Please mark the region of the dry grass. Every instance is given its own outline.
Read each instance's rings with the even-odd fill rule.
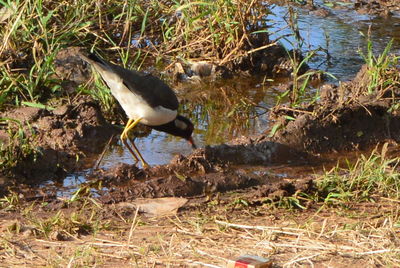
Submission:
[[[207,208],[202,205],[197,205],[175,216],[160,218],[147,218],[134,211],[127,218],[120,215],[113,219],[113,229],[101,231],[95,234],[86,236],[71,236],[69,241],[60,241],[35,237],[27,230],[16,235],[5,230],[1,231],[0,256],[1,267],[18,267],[22,266],[49,267],[215,267],[225,267],[227,260],[243,254],[258,255],[272,259],[276,267],[343,267],[351,263],[354,267],[395,266],[400,262],[399,215],[399,202],[391,200],[385,204],[361,206],[355,211],[341,211],[324,209],[320,211],[310,210],[301,212],[263,208],[249,209],[251,208],[232,209],[225,205]],[[11,223],[3,220],[0,225],[4,228]],[[102,209],[112,211],[114,207],[105,207]]]

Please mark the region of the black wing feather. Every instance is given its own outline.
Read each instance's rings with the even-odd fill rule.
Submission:
[[[122,78],[123,82],[128,89],[134,93],[140,96],[152,107],[162,106],[169,109],[174,110],[178,110],[179,103],[175,93],[170,87],[161,80],[159,78],[155,77],[150,74],[146,74],[131,70],[126,69],[108,62],[100,58],[94,54],[89,54],[88,58],[106,67],[111,71],[112,71]]]

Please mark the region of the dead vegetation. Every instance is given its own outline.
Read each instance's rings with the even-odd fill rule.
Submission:
[[[151,218],[141,215],[135,208],[122,209],[114,205],[100,206],[96,209],[85,207],[82,212],[98,216],[85,219],[91,227],[96,222],[103,223],[88,234],[78,227],[83,218],[68,216],[45,216],[34,213],[34,219],[42,221],[57,220],[53,226],[49,237],[40,236],[28,216],[19,215],[17,220],[1,219],[2,233],[0,248],[2,264],[11,267],[35,264],[36,267],[57,267],[61,266],[74,267],[91,266],[108,267],[117,265],[123,267],[224,267],[228,260],[244,254],[258,255],[271,259],[276,267],[319,266],[344,267],[350,263],[356,267],[369,266],[396,266],[399,261],[399,205],[397,201],[388,199],[376,205],[370,204],[359,205],[349,210],[332,209],[325,207],[299,211],[274,208],[268,205],[252,207],[237,201],[244,196],[236,194],[222,200],[215,199],[205,203],[200,199],[190,201],[190,205],[177,215]],[[67,231],[68,226],[76,226]],[[66,220],[65,225],[58,224]]]

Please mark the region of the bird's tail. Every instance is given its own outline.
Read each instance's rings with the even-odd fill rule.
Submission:
[[[93,53],[89,53],[87,57],[89,59],[92,61],[97,63],[100,64],[107,66],[108,65],[105,61],[95,54]]]
[[[93,53],[89,53],[87,54],[81,51],[80,50],[79,55],[79,56],[85,61],[94,67],[101,75],[107,82],[110,77],[110,76],[114,75],[113,65],[109,63]]]
[[[108,63],[94,53],[89,53],[87,54],[81,51],[79,53],[80,58],[87,62],[88,63],[96,67],[100,65],[101,68],[102,66],[102,69],[109,69],[110,67]]]

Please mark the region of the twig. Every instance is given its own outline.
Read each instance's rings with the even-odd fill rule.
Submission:
[[[222,266],[218,266],[210,264],[204,263],[204,262],[189,260],[187,260],[188,263],[194,265],[200,265],[202,267],[220,268],[224,267]]]
[[[218,220],[214,221],[218,224],[223,225],[230,227],[245,229],[252,229],[264,231],[270,230],[276,232],[289,235],[299,236],[304,233],[305,231],[300,229],[284,227],[278,227],[258,226],[253,226],[237,224],[230,223]],[[292,232],[287,232],[289,231],[296,231],[300,232],[302,234]],[[289,230],[287,231],[283,231],[285,230]]]
[[[311,112],[303,110],[296,109],[287,107],[279,107],[279,109],[284,110],[296,112],[303,113],[305,113],[313,115],[313,112]]]
[[[219,65],[224,65],[233,54],[237,52],[237,51],[241,46],[246,36],[247,35],[243,35],[239,42],[233,50],[219,62]]]
[[[323,253],[319,253],[309,256],[296,259],[291,261],[284,264],[284,266],[290,266],[290,265],[301,261],[308,260],[312,259],[313,258],[322,254]]]
[[[74,257],[75,256],[72,256],[69,261],[67,267],[68,268],[74,267],[71,265],[73,265]]]
[[[115,135],[114,133],[110,138],[103,150],[101,154],[96,162],[96,163],[93,169],[94,170],[98,169],[99,166],[104,157],[105,153],[108,149]]]
[[[400,249],[384,249],[380,250],[370,251],[365,252],[355,253],[357,255],[369,255],[382,253],[391,252],[400,252]]]
[[[128,237],[127,246],[129,247],[133,233],[137,225],[136,223],[137,223],[136,221],[139,210],[139,206],[137,206],[136,210],[132,223]]]
[[[278,43],[274,42],[254,49],[248,51],[247,54],[250,54],[260,50],[262,50],[275,45]]]

